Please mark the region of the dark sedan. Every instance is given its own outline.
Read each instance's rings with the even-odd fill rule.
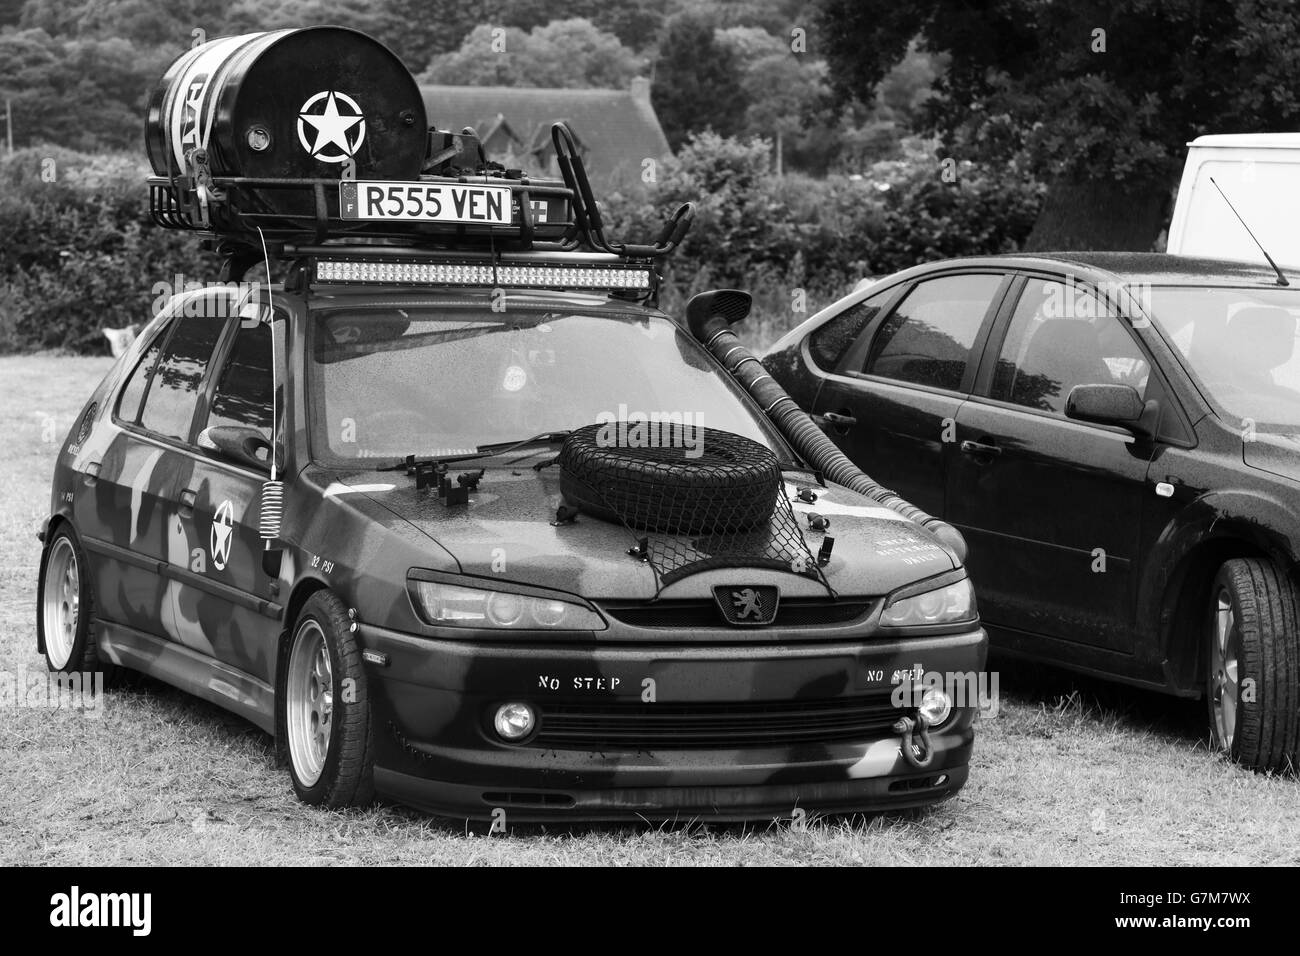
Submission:
[[[1246,264],[1151,254],[1072,253],[951,260],[916,267],[859,288],[775,343],[764,364],[856,463],[917,505],[957,526],[970,542],[969,566],[994,648],[1182,696],[1206,696],[1214,744],[1257,770],[1295,768],[1300,745],[1300,350],[1296,349],[1300,277]]]

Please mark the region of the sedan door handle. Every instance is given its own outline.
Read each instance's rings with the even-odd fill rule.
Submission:
[[[852,415],[833,412],[825,412],[827,413],[815,414],[810,416],[815,424],[820,426],[829,425],[838,428],[845,429],[857,424],[857,419]]]
[[[178,499],[179,510],[182,515],[187,518],[192,517],[196,498],[196,492],[187,488],[181,492]]]
[[[994,445],[967,440],[961,442],[960,448],[963,454],[976,458],[996,457],[1001,454],[1001,449]]]

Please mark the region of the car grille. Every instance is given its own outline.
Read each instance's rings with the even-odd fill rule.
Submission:
[[[633,626],[659,628],[716,627],[727,623],[716,602],[709,600],[697,601],[667,601],[625,606],[602,605],[601,609],[616,620]],[[752,630],[774,627],[811,627],[853,622],[867,615],[873,607],[872,602],[783,599],[771,624],[751,626]]]
[[[699,704],[550,704],[542,708],[538,731],[531,743],[535,746],[562,749],[619,749],[624,750],[750,747],[874,739],[889,735],[894,722],[906,713],[893,705],[888,695],[827,700],[755,703]]]

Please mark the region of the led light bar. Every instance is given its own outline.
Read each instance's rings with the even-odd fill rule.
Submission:
[[[315,264],[315,281],[321,283],[374,283],[428,286],[432,285],[564,289],[648,290],[652,288],[651,270],[649,266],[540,264],[502,262],[494,267],[487,263],[449,263],[317,260]]]

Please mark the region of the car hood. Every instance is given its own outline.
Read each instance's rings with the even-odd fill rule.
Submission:
[[[1244,443],[1243,457],[1246,464],[1260,470],[1296,481],[1300,481],[1300,432],[1291,434],[1268,432],[1258,432],[1252,439]]]
[[[447,507],[433,489],[417,490],[413,478],[389,471],[324,472],[309,476],[330,494],[364,495],[392,516],[388,526],[413,526],[456,559],[463,573],[557,589],[592,599],[639,600],[656,596],[656,577],[651,567],[627,553],[637,537],[625,527],[580,514],[573,523],[553,524],[561,500],[558,468],[488,468],[468,505]],[[842,596],[877,596],[958,566],[953,556],[919,525],[842,487],[818,488],[816,503],[792,502],[800,528],[807,528],[807,513],[814,512],[830,519],[829,535],[835,538],[831,561],[823,571],[829,584]],[[708,596],[713,573],[687,576],[664,590],[664,597],[689,598]],[[783,592],[812,596],[826,594],[819,584],[801,576],[781,574]],[[824,534],[809,531],[805,538],[813,554],[819,550]],[[787,493],[792,497],[797,486],[787,482]]]

